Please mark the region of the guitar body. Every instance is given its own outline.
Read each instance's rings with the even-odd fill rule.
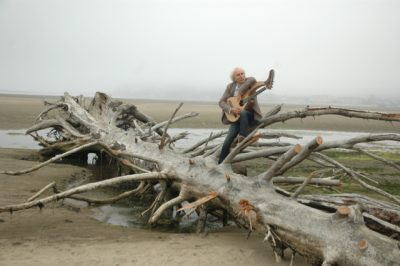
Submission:
[[[242,111],[245,106],[245,105],[242,106],[240,101],[239,101],[237,97],[229,97],[227,100],[228,105],[232,108],[238,108]],[[226,117],[228,121],[232,123],[236,122],[240,118],[240,114],[235,115],[237,114],[229,113],[225,112]]]

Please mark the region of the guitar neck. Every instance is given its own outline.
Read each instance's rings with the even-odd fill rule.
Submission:
[[[259,94],[266,90],[266,87],[262,87],[264,88],[260,89],[253,94],[249,96],[242,100],[242,101],[244,104],[251,100],[252,99],[253,99]]]

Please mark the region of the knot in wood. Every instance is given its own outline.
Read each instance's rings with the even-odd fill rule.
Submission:
[[[241,207],[241,211],[245,213],[243,214],[247,214],[246,215],[250,213],[250,211],[251,211],[255,209],[254,205],[251,204],[248,200],[242,199],[239,202],[239,203]]]
[[[225,174],[224,176],[226,181],[229,182],[231,181],[230,175],[226,173]]]
[[[358,244],[360,250],[364,250],[367,249],[368,245],[366,240],[365,239],[361,239]]]
[[[340,216],[345,217],[347,217],[348,216],[350,212],[350,208],[347,206],[343,206],[345,205],[341,206],[337,208],[337,212]]]

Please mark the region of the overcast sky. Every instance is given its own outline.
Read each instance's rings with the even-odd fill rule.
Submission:
[[[229,73],[236,66],[242,66],[248,75],[264,80],[270,67],[276,69],[276,82],[272,94],[283,96],[331,95],[350,96],[376,95],[400,97],[400,0],[187,0],[35,0],[0,0],[0,92],[61,95],[65,90],[74,95],[83,94],[89,96],[100,90],[118,97],[164,99],[218,100],[229,81]]]

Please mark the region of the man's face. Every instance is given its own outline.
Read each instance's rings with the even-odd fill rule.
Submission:
[[[234,72],[234,77],[235,83],[236,81],[239,85],[240,84],[244,83],[246,76],[245,78],[245,73],[243,69],[236,69]]]

